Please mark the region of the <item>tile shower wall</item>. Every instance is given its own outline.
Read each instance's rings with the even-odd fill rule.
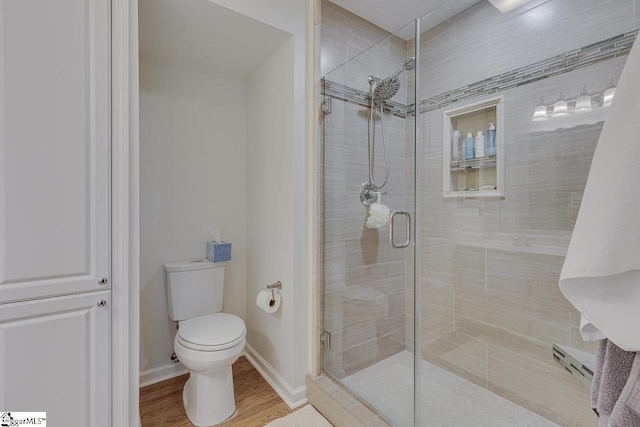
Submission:
[[[327,79],[336,95],[332,102],[332,112],[324,117],[323,215],[324,328],[331,333],[332,347],[324,353],[324,370],[337,378],[344,377],[405,349],[405,265],[404,252],[391,249],[388,242],[388,228],[373,230],[364,227],[368,211],[359,200],[360,184],[368,180],[368,119],[370,111],[366,102],[369,87],[367,76],[387,77],[398,69],[406,58],[406,42],[377,27],[328,1],[322,1],[321,63],[323,74],[352,58],[350,62],[331,71]],[[381,201],[393,210],[405,208],[405,148],[406,76],[402,76],[402,90],[392,99],[402,106],[402,111],[385,112],[385,130],[389,157],[390,177]],[[384,174],[382,146],[378,127],[375,162],[375,179],[380,183]],[[340,97],[339,92],[348,90],[351,95]],[[370,47],[387,37],[383,43]]]
[[[469,199],[442,200],[443,110],[487,99],[480,95],[471,100],[465,98],[444,108],[433,107],[419,115],[418,176],[419,265],[417,274],[421,300],[420,327],[422,357],[565,426],[594,426],[598,422],[589,408],[588,389],[552,359],[552,342],[594,352],[593,343],[583,343],[578,332],[579,314],[565,299],[556,286],[601,128],[605,110],[531,123],[532,111],[542,98],[550,105],[562,94],[573,100],[586,87],[591,93],[602,92],[612,78],[616,82],[627,58],[623,54],[564,73],[501,91],[505,105],[506,196],[504,200]],[[502,14],[485,1],[423,34],[421,41],[421,100],[435,99],[441,94],[515,70],[612,37],[631,32],[638,27],[638,0],[595,1],[553,0],[521,13]],[[406,336],[410,338],[413,319],[411,293],[407,293]]]
[[[321,75],[325,75],[331,71],[389,36],[389,32],[380,28],[339,6],[327,0],[322,0],[321,5]]]

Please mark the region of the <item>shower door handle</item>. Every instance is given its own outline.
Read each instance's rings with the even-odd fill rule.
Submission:
[[[394,248],[399,249],[408,247],[410,243],[411,229],[411,217],[409,212],[405,211],[394,211],[390,217],[389,237],[390,245]],[[396,215],[402,215],[406,216],[407,220],[406,230],[405,237],[405,242],[401,244],[396,244],[394,241],[394,221]]]

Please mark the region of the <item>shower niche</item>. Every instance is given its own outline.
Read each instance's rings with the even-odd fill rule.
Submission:
[[[504,198],[505,178],[505,166],[503,97],[498,97],[448,110],[443,113],[443,199],[478,198]],[[478,131],[482,131],[484,138],[485,155],[476,156],[475,143]],[[491,122],[495,127],[495,154],[487,149],[488,131]],[[473,157],[465,149],[467,136],[470,132],[474,142]],[[457,129],[461,135],[461,141],[458,145],[454,139],[454,133]]]

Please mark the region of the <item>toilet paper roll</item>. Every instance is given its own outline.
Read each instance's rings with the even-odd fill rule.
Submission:
[[[274,313],[278,310],[281,303],[281,295],[277,292],[274,293],[274,297],[272,300],[272,292],[269,290],[261,290],[256,299],[256,304],[258,307],[271,314]]]

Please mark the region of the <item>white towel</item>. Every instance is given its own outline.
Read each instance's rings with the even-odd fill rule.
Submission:
[[[640,351],[640,40],[633,46],[618,84],[615,97],[595,151],[581,206],[560,277],[560,288],[569,301],[582,313],[581,331],[585,340],[607,338],[625,351]]]

